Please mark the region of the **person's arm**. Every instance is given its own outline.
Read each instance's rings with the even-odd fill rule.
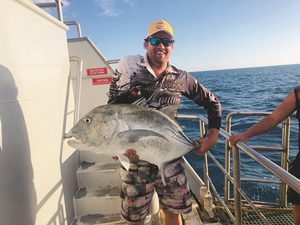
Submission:
[[[211,149],[217,141],[220,127],[221,125],[221,105],[218,99],[215,95],[202,85],[191,75],[187,74],[186,77],[186,82],[187,86],[185,88],[186,92],[184,93],[186,97],[191,99],[200,106],[202,106],[205,108],[208,118],[208,131],[206,137],[200,139],[195,141],[200,142],[200,147],[196,150],[197,154],[202,155]]]
[[[282,121],[285,119],[295,111],[296,107],[296,100],[294,92],[292,90],[286,97],[280,105],[269,115],[264,118],[244,132],[240,134],[238,134],[231,136],[229,141],[232,146],[235,146],[237,141],[241,141],[246,143],[249,138],[255,136],[263,134],[269,131]]]

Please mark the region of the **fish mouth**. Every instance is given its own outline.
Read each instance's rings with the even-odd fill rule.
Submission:
[[[68,133],[64,135],[64,139],[71,139],[67,141],[68,145],[72,147],[76,147],[75,148],[82,145],[86,143],[85,137],[84,139],[83,137],[73,133]]]

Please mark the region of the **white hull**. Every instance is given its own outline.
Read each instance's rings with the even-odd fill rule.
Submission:
[[[77,188],[75,174],[76,168],[76,155],[74,150],[62,144],[62,137],[64,125],[65,107],[69,69],[69,60],[66,36],[67,26],[55,19],[27,0],[5,0],[0,2],[0,25],[1,29],[0,42],[0,141],[0,224],[6,225],[59,224],[65,224],[73,219],[72,197]],[[67,126],[71,125],[72,119],[72,112],[68,121]],[[70,109],[74,108],[72,101],[70,101]]]

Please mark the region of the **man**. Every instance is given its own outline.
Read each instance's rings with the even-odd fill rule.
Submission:
[[[300,108],[300,87],[297,87],[292,91],[288,94],[281,104],[269,115],[251,127],[243,133],[234,135],[230,137],[230,144],[234,146],[236,145],[237,141],[242,141],[246,143],[249,138],[255,136],[266,133],[289,116],[297,109],[297,114],[296,114],[298,121],[299,125],[298,138],[298,147],[300,151]],[[296,225],[300,225],[300,194],[299,194],[289,187],[287,193],[288,197],[288,201],[294,204],[294,221]],[[300,180],[300,153],[299,151],[296,158],[293,162],[290,168],[290,172]]]
[[[117,67],[116,72],[111,84],[108,103],[112,104],[123,103],[132,103],[159,110],[168,108],[169,114],[173,118],[179,105],[181,96],[185,96],[192,100],[200,106],[203,106],[207,111],[209,121],[207,138],[199,140],[201,146],[197,151],[198,155],[202,155],[206,152],[216,143],[221,123],[221,108],[220,103],[216,97],[193,77],[189,74],[169,64],[169,59],[171,55],[174,43],[174,39],[173,30],[170,24],[163,20],[159,20],[150,25],[147,36],[144,41],[144,46],[146,53],[144,57],[139,55],[133,56],[128,56],[121,59]],[[129,171],[121,168],[121,176],[123,183],[121,194],[122,202],[122,216],[131,224],[144,224],[144,220],[149,211],[150,204],[154,189],[155,188],[158,194],[160,201],[160,205],[165,214],[165,225],[177,225],[182,224],[180,214],[191,212],[191,195],[184,171],[184,164],[182,158],[174,160],[165,167],[166,186],[163,185],[159,174],[157,166],[153,165],[148,162],[140,160],[134,149],[129,149],[125,154],[131,162]]]

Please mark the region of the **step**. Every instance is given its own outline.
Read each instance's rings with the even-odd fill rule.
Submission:
[[[82,166],[78,169],[77,174],[78,185],[80,189],[86,188],[87,189],[95,189],[99,187],[103,187],[110,186],[112,187],[117,186],[121,186],[120,169],[119,171],[120,166],[119,163],[114,162],[108,163],[92,163],[82,162]]]
[[[120,215],[118,214],[110,215],[92,214],[93,215],[88,215],[75,218],[73,222],[72,221],[72,225],[127,225],[128,223],[122,219]],[[151,221],[151,217],[149,214],[144,221],[145,225],[158,225],[158,224],[152,224]],[[164,224],[160,224],[159,225],[163,225]]]
[[[75,196],[73,200],[74,204],[75,214],[77,216],[84,216],[90,214],[98,214],[107,215],[116,214],[120,214],[121,210],[120,186],[111,187],[107,186],[109,187],[94,189],[96,190],[83,189],[79,190]]]
[[[185,222],[185,225],[222,225],[218,220],[218,218],[217,217],[213,218],[209,218],[202,213],[198,205],[194,199],[193,201],[192,210],[190,213],[182,215]]]
[[[190,213],[186,214],[183,215],[183,218],[185,222],[185,225],[203,225],[202,220],[201,220],[199,215],[198,212],[198,205],[197,207],[196,203],[193,203],[192,210]]]
[[[92,162],[96,162],[94,163],[101,162],[107,162],[111,163],[116,161],[110,156],[105,155],[97,153],[98,152],[92,151],[82,150],[78,150],[79,152],[81,161]]]
[[[126,223],[121,217],[120,214],[107,215],[95,214],[91,214],[89,215],[78,217],[73,221],[72,225],[127,225],[127,221]]]

